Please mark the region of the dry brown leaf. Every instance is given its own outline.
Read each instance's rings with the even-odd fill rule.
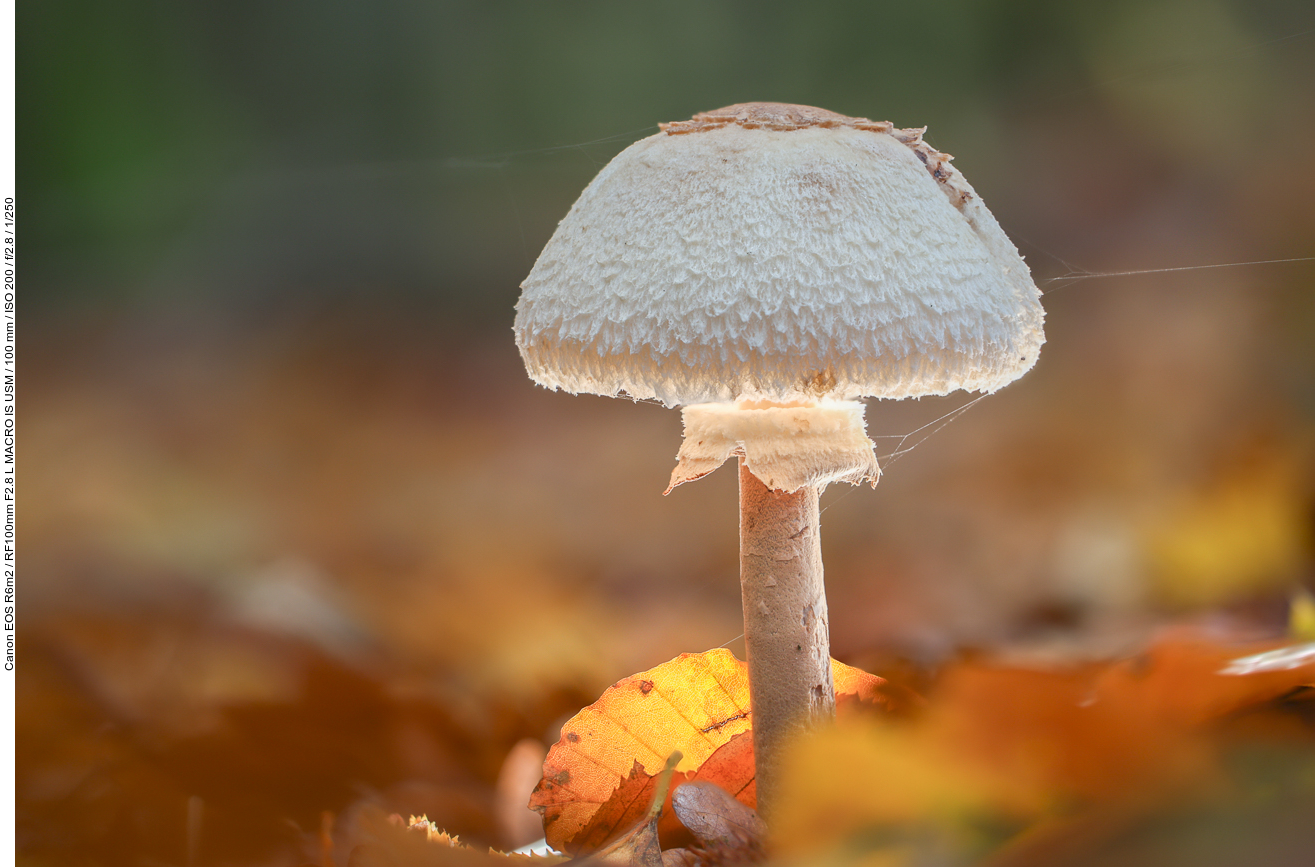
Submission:
[[[663,867],[696,867],[699,863],[699,858],[695,852],[687,848],[675,848],[662,851],[662,859]]]
[[[673,797],[673,809],[683,825],[691,831],[700,843],[731,846],[747,846],[761,841],[765,833],[765,827],[755,810],[736,800],[716,783],[700,780],[694,780],[677,787]]]
[[[674,783],[705,777],[729,790],[748,806],[753,806],[751,738],[719,757],[704,771],[702,767],[735,737],[751,730],[747,666],[724,648],[698,654],[687,654],[618,682],[563,726],[561,740],[550,750],[544,765],[544,775],[529,804],[543,815],[546,839],[555,849],[572,853],[587,852],[604,843],[640,815],[652,796],[652,777],[670,751],[684,752]],[[885,680],[832,660],[838,695],[885,708],[894,700],[883,692]],[[669,847],[689,839],[668,809],[659,827]]]
[[[608,865],[608,867],[663,867],[663,856],[659,841],[656,817],[642,822],[617,840],[584,859],[582,863],[592,865]]]

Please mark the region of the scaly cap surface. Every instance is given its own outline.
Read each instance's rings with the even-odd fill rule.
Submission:
[[[532,379],[549,388],[663,401],[667,406],[740,399],[782,401],[869,396],[899,398],[958,390],[994,391],[1030,370],[1044,340],[1038,291],[1015,248],[959,172],[916,131],[803,106],[753,102],[701,114],[633,144],[610,162],[588,186],[559,226],[523,284],[515,325],[517,343]]]

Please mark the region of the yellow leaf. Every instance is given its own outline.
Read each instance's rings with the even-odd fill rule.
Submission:
[[[683,752],[684,758],[677,767],[677,782],[684,780],[737,735],[751,730],[750,697],[747,666],[726,649],[684,655],[620,681],[605,691],[598,701],[578,713],[563,726],[561,740],[552,747],[544,764],[544,776],[533,794],[529,805],[543,814],[546,840],[558,851],[588,851],[620,829],[621,818],[631,819],[651,788],[651,780],[671,752]],[[905,698],[884,695],[885,680],[832,660],[837,696],[886,707]],[[732,775],[742,800],[752,797],[753,790],[741,773]],[[616,795],[626,802],[610,804],[606,828],[591,820]],[[723,758],[732,763],[745,761],[739,755]]]
[[[725,649],[686,655],[622,680],[610,687],[598,701],[578,713],[563,726],[561,739],[550,751],[544,766],[544,777],[531,798],[530,806],[543,814],[547,840],[556,850],[569,852],[568,845],[637,766],[647,776],[654,776],[672,752],[685,753],[677,771],[694,770],[732,736],[749,729],[749,690],[746,666]]]

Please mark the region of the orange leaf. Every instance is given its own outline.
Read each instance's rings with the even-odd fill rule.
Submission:
[[[1237,674],[1224,673],[1232,660],[1273,648],[1273,643],[1229,644],[1198,632],[1182,630],[1165,636],[1138,656],[1107,664],[1057,671],[1030,671],[988,666],[964,666],[946,675],[937,691],[934,715],[945,724],[959,729],[958,740],[1017,777],[1023,766],[1047,787],[1088,798],[1114,797],[1132,789],[1145,789],[1150,778],[1170,782],[1193,778],[1209,765],[1208,725],[1227,716],[1269,702],[1315,680],[1315,663],[1282,670]]]
[[[564,843],[565,851],[573,853],[597,851],[610,841],[618,831],[634,826],[643,819],[654,799],[659,777],[646,774],[637,760],[630,774],[598,809],[584,826]],[[658,822],[658,831],[664,850],[680,844],[682,828],[671,807],[671,799],[675,786],[690,779],[688,773],[677,772],[673,776],[673,784],[668,790]]]
[[[714,753],[693,775],[692,779],[714,783],[748,807],[756,807],[756,789],[753,744],[751,734],[747,732],[734,737]]]
[[[886,679],[832,659],[832,668],[834,687],[837,700],[837,710],[843,716],[846,711],[867,705],[874,706],[889,712],[902,713],[923,707],[926,701],[912,690],[892,683]]]
[[[784,861],[823,862],[833,849],[854,862],[909,863],[929,860],[916,850],[928,840],[936,853],[959,852],[954,863],[998,862],[984,855],[1010,838],[1037,863],[1129,863],[1123,854],[1090,855],[1104,834],[1144,834],[1153,815],[1182,833],[1184,810],[1236,804],[1240,813],[1256,809],[1262,768],[1238,764],[1231,747],[1264,743],[1267,764],[1285,748],[1299,755],[1309,749],[1310,725],[1279,702],[1315,682],[1315,656],[1295,647],[1276,653],[1271,643],[1231,644],[1202,631],[1177,630],[1130,659],[1035,670],[972,659],[949,667],[933,687],[931,706],[912,723],[842,725],[793,746],[786,758],[781,813],[773,817],[775,855]],[[869,852],[848,848],[859,838],[871,841]],[[1074,847],[1060,858],[1044,847]],[[885,831],[882,841],[870,832],[876,827]],[[1162,856],[1147,863],[1183,860]],[[1261,856],[1246,863],[1272,863]]]
[[[563,726],[561,740],[551,748],[544,764],[544,777],[530,799],[530,807],[542,812],[547,842],[560,851],[577,852],[575,838],[585,831],[595,813],[636,770],[646,778],[656,774],[672,751],[685,753],[676,773],[696,768],[730,737],[749,728],[749,692],[746,666],[725,649],[699,654],[685,654],[659,666],[624,679],[610,687],[598,701],[578,713]],[[638,797],[628,789],[621,796]]]
[[[1121,701],[1143,705],[1148,712],[1167,723],[1197,725],[1276,698],[1298,687],[1315,683],[1315,658],[1298,659],[1286,667],[1234,665],[1235,661],[1281,647],[1279,642],[1226,643],[1189,629],[1181,629],[1167,635],[1140,656],[1111,665],[1096,681],[1093,690],[1096,700]]]
[[[675,774],[658,823],[658,831],[663,850],[691,845],[695,840],[673,812],[672,799],[678,786],[686,782],[701,781],[713,783],[732,795],[741,803],[750,808],[756,807],[756,793],[752,737],[749,730],[736,735],[718,749],[695,771]],[[631,826],[640,820],[652,802],[658,777],[646,775],[637,761],[630,775],[595,812],[586,825],[565,844],[570,852],[592,852],[602,847],[620,830]]]
[[[648,807],[653,791],[652,777],[660,770],[667,755],[677,750],[684,753],[672,786],[689,779],[710,779],[751,807],[754,803],[751,738],[736,738],[751,729],[747,666],[723,648],[698,654],[687,654],[613,684],[598,701],[578,713],[563,726],[561,740],[547,753],[543,778],[531,797],[530,807],[543,814],[546,840],[557,850],[575,853],[592,851],[638,819]],[[885,680],[832,660],[837,695],[887,708],[895,701],[883,692]],[[659,829],[665,841],[678,839],[683,830],[666,805]],[[721,750],[735,738],[737,744],[722,755]]]

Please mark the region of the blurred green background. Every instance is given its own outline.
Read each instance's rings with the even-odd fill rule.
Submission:
[[[734,474],[724,472],[660,498],[680,441],[679,414],[648,405],[545,393],[524,378],[510,330],[519,283],[579,191],[613,155],[663,122],[743,100],[797,102],[928,130],[931,145],[950,153],[1025,255],[1046,295],[1048,343],[1035,372],[940,427],[934,423],[969,398],[869,405],[868,420],[888,470],[878,490],[830,490],[822,503],[835,656],[877,670],[925,671],[968,647],[1035,660],[1126,653],[1168,619],[1197,618],[1249,635],[1282,635],[1293,591],[1311,583],[1315,402],[1315,263],[1296,262],[1091,278],[1092,274],[1315,257],[1315,11],[1299,0],[871,2],[195,2],[50,2],[18,5],[18,145],[23,267],[21,477],[20,847],[29,863],[297,863],[322,820],[364,801],[420,813],[475,840],[510,846],[518,838],[495,812],[497,771],[517,738],[555,739],[552,724],[618,678],[684,652],[733,642],[739,632]]]

